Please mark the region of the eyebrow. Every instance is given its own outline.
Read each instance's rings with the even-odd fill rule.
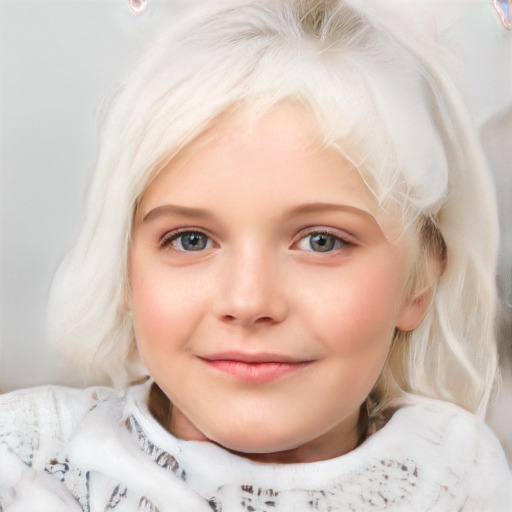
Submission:
[[[302,204],[292,208],[285,212],[284,218],[291,218],[298,216],[319,213],[325,213],[333,211],[347,211],[362,215],[372,221],[376,222],[375,217],[369,211],[355,206],[350,205],[331,203],[318,202]],[[166,204],[154,208],[144,215],[141,222],[145,223],[162,216],[179,216],[201,220],[203,219],[212,218],[213,215],[207,210],[199,208],[170,204]]]
[[[292,208],[286,212],[285,217],[291,217],[319,213],[326,213],[334,211],[350,212],[361,215],[375,222],[376,222],[375,216],[368,210],[355,206],[343,204],[331,203],[317,202],[315,203],[310,203],[302,204]]]
[[[169,216],[173,215],[186,217],[200,219],[211,218],[211,214],[207,210],[196,208],[169,204],[159,206],[154,208],[144,215],[142,222],[147,222],[155,218],[162,216]]]
[[[286,212],[285,216],[289,217],[293,217],[296,215],[306,215],[310,213],[320,213],[332,211],[351,211],[355,213],[362,213],[371,217],[374,217],[371,213],[361,208],[347,204],[327,203],[307,203],[305,204],[301,204],[292,208]]]

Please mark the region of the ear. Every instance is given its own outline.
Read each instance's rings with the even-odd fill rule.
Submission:
[[[411,331],[418,327],[424,318],[431,304],[437,285],[445,267],[445,257],[442,253],[435,255],[431,255],[426,263],[426,273],[423,280],[423,285],[412,291],[410,297],[406,297],[397,316],[396,327],[402,331],[406,332]]]
[[[404,302],[400,310],[397,318],[396,327],[405,332],[414,330],[421,323],[427,312],[431,303],[434,292],[434,285],[431,285],[408,298]]]

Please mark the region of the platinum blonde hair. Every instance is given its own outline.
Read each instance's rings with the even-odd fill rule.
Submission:
[[[100,150],[94,178],[89,191],[85,222],[77,243],[58,269],[50,299],[51,332],[57,345],[92,376],[109,379],[120,388],[145,373],[137,353],[131,316],[123,308],[127,292],[127,259],[134,212],[147,185],[182,149],[211,126],[220,115],[243,106],[250,122],[282,101],[293,101],[313,113],[325,146],[335,148],[354,164],[384,209],[399,209],[403,221],[421,237],[421,248],[414,272],[415,284],[428,278],[432,255],[442,256],[444,266],[425,320],[411,333],[397,333],[385,368],[371,396],[379,408],[410,393],[447,400],[475,412],[484,413],[491,391],[497,364],[494,333],[495,309],[495,266],[497,254],[497,214],[492,182],[466,110],[445,69],[437,61],[435,43],[421,44],[400,25],[373,10],[372,3],[336,0],[242,0],[207,3],[176,25],[162,32],[130,78],[111,96],[102,129]]]

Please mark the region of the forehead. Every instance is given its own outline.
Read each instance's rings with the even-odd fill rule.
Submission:
[[[140,213],[143,217],[150,209],[166,203],[182,204],[200,208],[219,208],[218,198],[229,200],[228,206],[234,212],[237,208],[243,211],[252,209],[260,214],[309,203],[335,203],[358,208],[374,217],[388,237],[396,237],[400,227],[395,216],[381,208],[356,169],[335,149],[324,146],[318,126],[310,112],[293,104],[286,103],[273,108],[255,120],[244,111],[226,114],[218,118],[212,126],[180,152],[161,172],[145,192],[140,205]]]

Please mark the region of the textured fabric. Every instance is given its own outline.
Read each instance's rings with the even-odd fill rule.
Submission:
[[[124,396],[108,388],[73,389],[54,387],[42,387],[4,395],[0,400],[0,509],[4,512],[175,512],[179,511],[208,512],[369,511],[436,512],[512,512],[512,479],[499,443],[487,427],[472,415],[452,405],[420,398],[395,412],[387,424],[352,452],[328,461],[304,464],[259,464],[234,455],[212,443],[179,440],[167,432],[149,413],[147,404],[150,382],[129,388]]]

